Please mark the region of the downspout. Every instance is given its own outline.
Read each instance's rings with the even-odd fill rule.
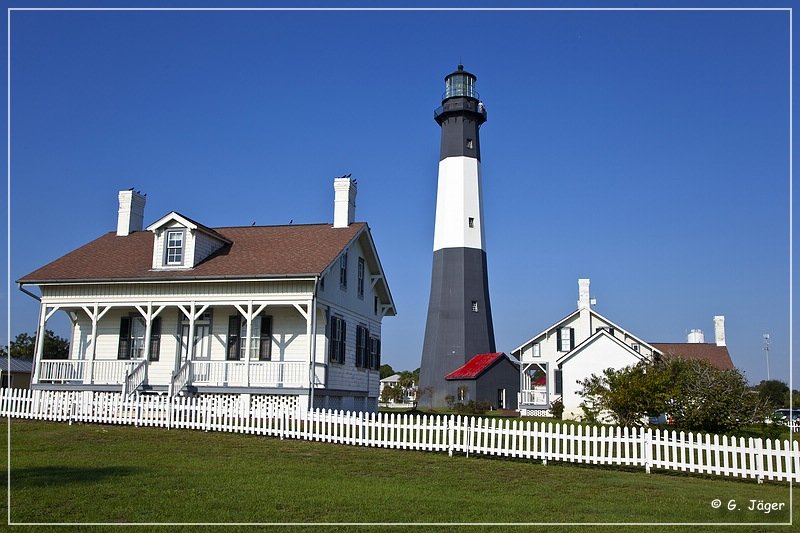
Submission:
[[[41,364],[41,358],[38,354],[38,343],[42,341],[44,335],[39,336],[39,326],[43,315],[46,311],[46,309],[42,309],[41,302],[41,297],[38,296],[25,288],[22,283],[18,283],[18,287],[20,291],[28,295],[36,300],[40,303],[39,308],[39,315],[37,319],[37,333],[36,344],[34,348],[34,357],[33,370],[31,378],[31,385],[38,384],[39,373],[39,368]],[[10,342],[10,338],[9,341],[9,347],[8,354],[9,362],[11,357]]]
[[[316,351],[317,307],[317,292],[319,277],[317,274],[314,279],[314,287],[312,297],[311,306],[309,310],[311,314],[311,338],[309,339],[311,354],[311,365],[309,377],[309,405],[308,410],[310,413],[313,409],[314,403],[314,393],[316,377]]]
[[[18,283],[18,287],[20,291],[28,295],[38,301],[41,302],[41,298],[34,293],[30,292],[29,290],[25,289],[22,283]]]

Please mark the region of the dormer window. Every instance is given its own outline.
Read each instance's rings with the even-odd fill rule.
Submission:
[[[147,227],[147,231],[153,232],[154,240],[152,266],[153,270],[168,269],[166,270],[192,268],[205,260],[226,245],[231,245],[233,242],[215,230],[202,225],[178,213],[173,211]]]
[[[184,249],[184,230],[168,230],[166,237],[166,265],[183,265]]]

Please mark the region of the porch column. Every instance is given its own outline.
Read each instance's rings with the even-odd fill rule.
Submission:
[[[150,356],[150,347],[152,324],[152,302],[148,302],[147,307],[147,311],[144,317],[146,325],[145,332],[144,360],[149,362]]]
[[[92,312],[87,312],[92,320],[91,347],[84,377],[84,383],[91,384],[93,375],[93,365],[96,353],[96,339],[97,333],[98,311],[99,307],[97,303],[95,302]]]
[[[194,337],[196,304],[193,300],[190,305],[189,322],[189,328],[187,342],[187,361],[194,361]]]
[[[251,299],[248,303],[246,319],[246,329],[245,352],[245,364],[246,386],[250,387],[250,361],[252,329],[253,311],[253,303]]]
[[[40,371],[41,362],[43,354],[43,343],[46,320],[46,315],[47,307],[45,303],[41,301],[40,305],[39,316],[35,338],[35,345],[34,370],[33,383],[38,383]]]
[[[316,296],[313,296],[310,304],[311,316],[311,336],[309,340],[310,348],[311,371],[310,380],[309,411],[312,411],[314,407],[314,398],[316,383],[316,353],[317,319]]]
[[[142,307],[138,305],[135,306],[136,308],[146,321],[145,340],[144,360],[149,362],[150,356],[150,350],[152,330],[152,322],[166,306],[162,305],[153,312],[153,303],[148,301],[146,310]]]

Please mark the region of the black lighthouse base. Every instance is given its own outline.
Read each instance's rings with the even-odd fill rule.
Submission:
[[[488,289],[486,253],[482,250],[473,248],[445,248],[434,252],[431,290],[421,364],[419,389],[421,396],[418,403],[422,407],[447,407],[445,397],[449,395],[458,400],[458,384],[444,379],[445,375],[460,367],[477,354],[495,353],[495,342]]]

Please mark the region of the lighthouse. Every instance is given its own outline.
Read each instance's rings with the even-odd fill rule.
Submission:
[[[481,180],[479,128],[487,119],[487,112],[476,90],[476,77],[459,64],[457,70],[447,75],[441,105],[433,114],[441,129],[441,139],[433,251],[433,263],[430,295],[420,373],[420,391],[431,395],[421,400],[435,407],[445,406],[447,395],[461,401],[457,385],[444,376],[464,365],[476,355],[496,352],[488,285]]]

